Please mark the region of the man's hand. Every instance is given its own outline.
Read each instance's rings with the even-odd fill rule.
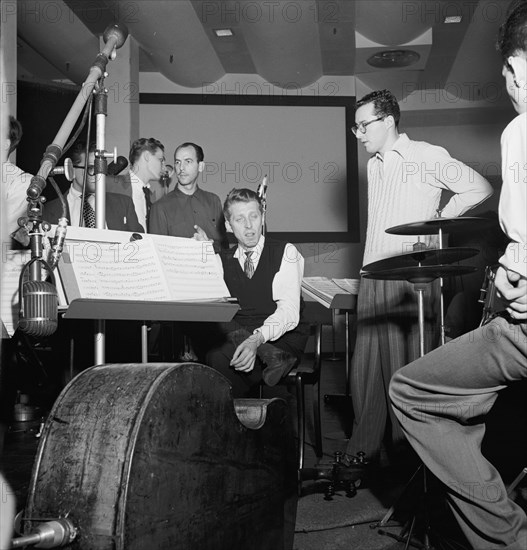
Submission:
[[[527,279],[515,272],[504,268],[501,265],[496,272],[495,283],[498,296],[502,299],[506,306],[506,310],[510,315],[514,319],[523,321],[527,321]]]
[[[253,370],[255,362],[257,349],[261,342],[261,336],[257,334],[253,334],[241,343],[237,348],[230,363],[237,371],[249,373]]]
[[[195,225],[194,228],[196,232],[193,234],[193,238],[198,241],[212,241],[212,239],[209,239],[207,235],[204,230],[197,225]]]

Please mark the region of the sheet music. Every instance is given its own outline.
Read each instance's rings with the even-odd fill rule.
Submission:
[[[302,287],[310,293],[310,294],[327,307],[331,304],[335,296],[345,294],[358,294],[359,279],[330,279],[326,277],[305,277],[302,282]]]
[[[65,262],[71,261],[70,267],[73,269],[81,298],[95,299],[149,300],[158,301],[170,299],[170,293],[163,274],[163,269],[151,244],[140,241],[122,243],[94,242],[70,243],[64,257]]]
[[[212,242],[204,242],[191,239],[157,236],[154,240],[154,244],[164,271],[173,301],[219,299],[228,297],[230,294],[225,283],[218,263],[219,259],[214,251]]]
[[[60,264],[61,271],[69,282],[67,286],[70,300],[77,298],[158,301],[171,301],[212,300],[228,297],[229,293],[211,243],[197,241],[192,239],[153,235],[143,235],[142,239],[131,242],[118,243],[112,242],[81,242],[69,241]]]
[[[339,287],[343,290],[351,294],[358,295],[359,291],[360,283],[360,279],[351,279],[345,278],[341,279],[337,278],[333,278],[332,281]]]

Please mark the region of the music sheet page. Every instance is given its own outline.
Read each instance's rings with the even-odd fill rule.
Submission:
[[[155,251],[150,243],[141,241],[121,243],[93,242],[85,242],[69,243],[68,252],[63,255],[65,268],[70,260],[77,284],[79,292],[81,298],[98,299],[147,300],[157,301],[170,299],[170,294],[163,274],[163,270]]]
[[[224,281],[219,262],[219,257],[215,254],[212,242],[203,242],[192,239],[161,236],[155,236],[153,242],[163,268],[172,300],[176,301],[221,299],[231,296]]]

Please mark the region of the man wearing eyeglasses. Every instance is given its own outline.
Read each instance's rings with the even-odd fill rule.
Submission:
[[[368,182],[368,219],[363,265],[379,260],[412,251],[411,237],[387,234],[386,229],[397,225],[430,219],[437,216],[442,192],[447,190],[452,196],[442,210],[442,217],[456,217],[482,202],[493,193],[487,180],[463,163],[451,157],[444,148],[411,139],[404,133],[399,133],[400,109],[396,98],[387,90],[369,93],[357,103],[353,133],[371,156],[367,166]],[[405,437],[389,405],[388,386],[393,373],[419,355],[419,340],[417,293],[412,283],[405,281],[375,280],[362,278],[358,299],[357,337],[353,359],[350,384],[355,417],[352,435],[347,446],[346,455],[354,455],[363,450],[372,461],[378,461],[385,431],[390,417],[394,450]],[[426,326],[425,333],[428,349],[438,341],[437,284],[427,284],[424,297]],[[430,245],[430,238],[425,236],[422,245]]]
[[[87,167],[85,162],[86,156],[86,146],[84,142],[78,142],[72,147],[71,156],[74,167],[74,178],[70,187],[65,194],[69,209],[69,222],[72,227],[95,227],[95,174],[94,170],[95,150],[95,144],[90,144]],[[106,192],[106,225],[108,229],[136,232],[144,232],[143,227],[139,222],[131,199],[121,194]],[[62,215],[62,207],[59,199],[55,199],[44,205],[44,218],[51,223],[55,223]],[[83,182],[86,175],[86,182],[83,194]]]

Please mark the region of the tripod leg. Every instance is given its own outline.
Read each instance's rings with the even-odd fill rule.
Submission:
[[[392,517],[394,513],[398,503],[407,490],[413,482],[416,477],[423,467],[423,464],[420,464],[419,466],[405,486],[401,494],[397,500],[389,509],[385,515],[379,523],[372,527],[377,527],[381,528],[385,526]]]

